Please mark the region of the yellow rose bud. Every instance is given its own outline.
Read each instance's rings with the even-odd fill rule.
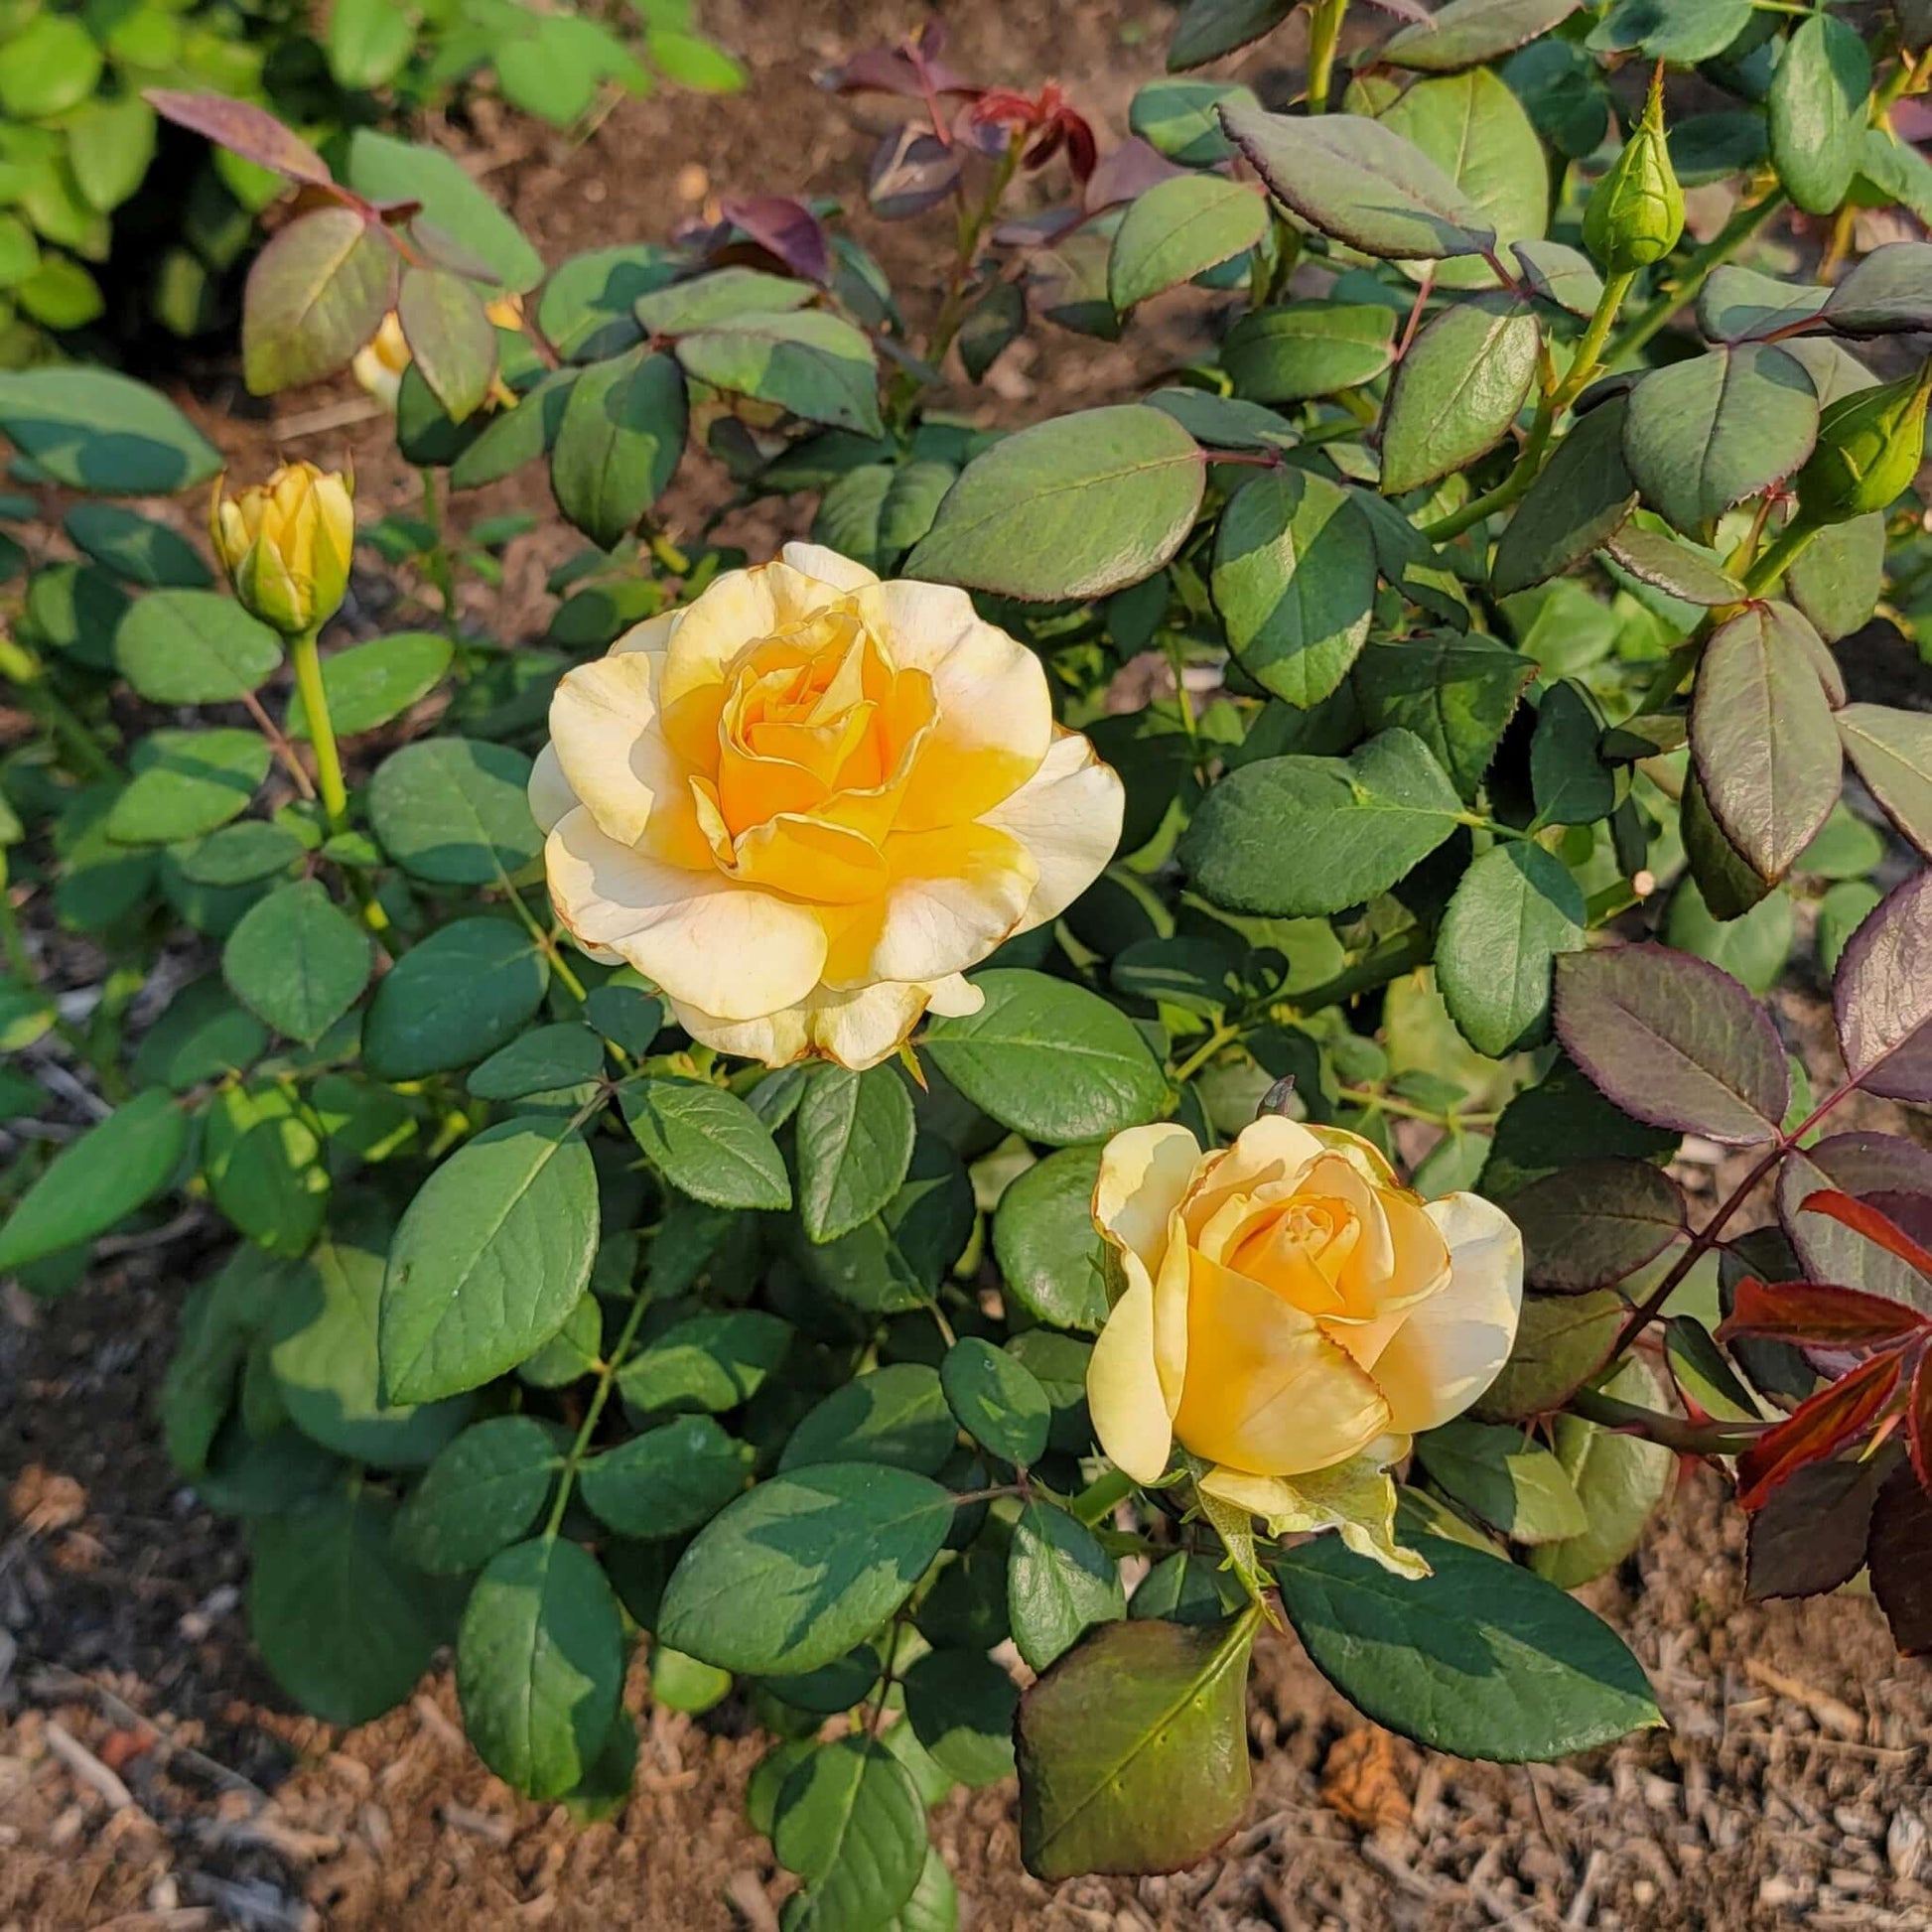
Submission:
[[[351,372],[360,387],[392,413],[398,408],[402,378],[413,358],[397,311],[387,312],[374,337],[351,358]],[[484,313],[495,327],[515,331],[522,325],[522,304],[519,296],[510,293],[487,304]],[[492,381],[488,400],[497,407],[512,407],[517,399],[499,373]]]
[[[354,535],[351,480],[302,461],[279,468],[264,485],[251,486],[230,499],[218,479],[210,504],[210,538],[239,601],[251,614],[290,637],[314,631],[340,607],[347,586]]]
[[[720,576],[689,606],[634,627],[601,660],[570,670],[559,684],[529,796],[547,836],[546,871],[557,915],[593,958],[627,961],[659,986],[685,1030],[720,1050],[778,1064],[818,1054],[860,1069],[890,1057],[927,1009],[952,1016],[977,1011],[984,996],[961,977],[1010,936],[1052,919],[1100,874],[1121,836],[1123,787],[1083,736],[1056,727],[1043,666],[1031,650],[977,617],[965,592],[926,583],[887,582],[826,548],[788,543],[779,562]]]
[[[1175,1444],[1215,1467],[1202,1485],[1269,1513],[1266,1481],[1332,1469],[1369,1450],[1384,1464],[1402,1453],[1408,1437],[1460,1415],[1492,1382],[1512,1348],[1521,1305],[1523,1256],[1520,1234],[1499,1208],[1468,1192],[1426,1202],[1399,1183],[1383,1156],[1359,1136],[1264,1114],[1225,1151],[1203,1154],[1187,1129],[1168,1123],[1119,1134],[1103,1153],[1093,1203],[1094,1221],[1117,1259],[1121,1292],[1090,1360],[1087,1395],[1097,1435],[1109,1457],[1136,1481],[1153,1482],[1167,1469]]]

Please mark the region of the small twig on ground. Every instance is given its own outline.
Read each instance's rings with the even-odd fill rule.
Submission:
[[[1786,1675],[1757,1659],[1750,1659],[1744,1664],[1746,1675],[1776,1694],[1802,1706],[1826,1728],[1842,1738],[1863,1740],[1864,1723],[1861,1715],[1840,1699]]]
[[[756,1932],[778,1932],[779,1919],[764,1892],[756,1873],[747,1868],[733,1872],[724,1889],[727,1901]]]
[[[124,1780],[55,1720],[49,1719],[45,1727],[45,1736],[50,1749],[75,1779],[98,1795],[113,1812],[140,1808]]]

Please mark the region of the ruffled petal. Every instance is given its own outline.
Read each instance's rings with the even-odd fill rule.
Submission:
[[[721,575],[685,609],[667,646],[660,701],[668,708],[702,687],[719,684],[731,662],[750,646],[807,619],[844,596],[837,588],[779,562]]]
[[[932,984],[927,1011],[941,1017],[967,1017],[980,1012],[986,1002],[984,990],[956,973]]]
[[[737,884],[718,874],[678,869],[607,837],[586,807],[569,813],[548,835],[546,863],[552,897],[560,918],[580,942],[614,949],[675,1000],[701,998],[705,1009],[728,1021],[754,1020],[799,1003],[819,981],[827,949],[824,927],[810,909]]]
[[[1195,1255],[1190,1280],[1186,1384],[1174,1423],[1175,1435],[1193,1453],[1251,1474],[1290,1476],[1329,1466],[1358,1452],[1389,1426],[1390,1407],[1377,1386],[1311,1317],[1253,1282]]]
[[[1088,1404],[1097,1439],[1110,1459],[1137,1482],[1155,1482],[1165,1471],[1172,1450],[1173,1431],[1156,1370],[1153,1340],[1153,1286],[1142,1270],[1111,1312],[1090,1357],[1087,1375]]]
[[[882,984],[844,994],[821,988],[787,1009],[747,1022],[729,1022],[686,1002],[672,1001],[674,1016],[692,1036],[724,1052],[780,1066],[816,1053],[858,1072],[889,1059],[912,1031],[938,988],[921,985]]]
[[[617,656],[639,651],[664,652],[684,614],[683,609],[677,609],[642,621],[621,634],[610,647],[606,655]]]
[[[910,832],[978,819],[1019,788],[1039,768],[1054,733],[1051,700],[1043,668],[1034,653],[1003,631],[979,619],[966,593],[953,588],[904,580],[878,584],[856,594],[855,601],[868,625],[899,667],[921,669],[931,676],[937,719],[912,764],[896,823]]]
[[[1186,1127],[1170,1122],[1127,1129],[1108,1141],[1102,1153],[1092,1202],[1093,1219],[1103,1236],[1123,1254],[1137,1254],[1152,1277],[1166,1251],[1169,1220],[1178,1210],[1202,1155],[1197,1141]]]
[[[855,592],[879,583],[877,575],[866,567],[825,546],[793,540],[781,546],[780,557],[783,563],[802,575],[831,586],[843,595]]]
[[[1113,857],[1120,840],[1124,809],[1124,787],[1114,770],[1097,759],[1089,742],[1077,733],[1062,733],[1056,737],[1036,771],[1017,790],[984,816],[983,822],[1008,832],[1028,847],[1039,869],[1039,877],[1018,929],[1029,930],[1053,918],[1090,887]]]
[[[1471,1193],[1454,1193],[1427,1204],[1426,1211],[1444,1236],[1449,1250],[1450,1278],[1446,1289],[1414,1310],[1373,1364],[1371,1373],[1389,1401],[1391,1429],[1414,1435],[1458,1416],[1487,1389],[1508,1358],[1515,1338],[1522,1301],[1523,1247],[1520,1233],[1501,1209]]]
[[[641,839],[655,800],[683,789],[684,773],[663,739],[655,694],[664,660],[653,651],[636,650],[609,656],[571,669],[560,681],[549,709],[551,744],[567,783],[607,835],[626,845]]]

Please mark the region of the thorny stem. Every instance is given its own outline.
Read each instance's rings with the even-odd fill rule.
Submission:
[[[1820,532],[1820,526],[1800,521],[1789,526],[1775,538],[1756,563],[1745,580],[1745,589],[1754,597],[1772,588]]]
[[[1761,1159],[1749,1171],[1692,1238],[1650,1295],[1630,1311],[1605,1364],[1617,1361],[1639,1334],[1658,1317],[1671,1297],[1705,1255],[1721,1244],[1725,1228],[1755,1188],[1806,1136],[1856,1089],[1859,1083],[1851,1081],[1831,1092],[1798,1126],[1779,1132]]]
[[[498,867],[498,881],[517,916],[568,991],[581,1003],[587,996],[587,989],[566,959],[554,934],[546,929],[531,911],[514,885]]]
[[[1428,1108],[1365,1088],[1342,1086],[1336,1089],[1337,1098],[1358,1107],[1452,1130],[1494,1126],[1500,1116],[1494,1113],[1450,1113]]]
[[[1556,418],[1551,396],[1546,395],[1541,401],[1516,463],[1501,483],[1457,509],[1421,527],[1421,533],[1433,543],[1442,544],[1464,532],[1523,495],[1538,476]]]
[[[976,209],[962,213],[955,261],[924,359],[935,368],[940,367],[965,318],[964,298],[985,231],[995,217],[1019,166],[1025,144],[1016,131],[1003,153],[987,193]]]
[[[318,788],[332,831],[345,830],[347,822],[347,802],[340,757],[322,674],[318,646],[318,628],[312,628],[290,640],[290,653],[316,759]]]
[[[1738,1453],[1749,1447],[1774,1424],[1766,1422],[1719,1422],[1699,1423],[1622,1401],[1593,1388],[1578,1390],[1565,1405],[1571,1412],[1610,1430],[1636,1435],[1680,1452],[1709,1455]]]
[[[455,637],[457,630],[457,596],[454,571],[447,547],[445,521],[433,470],[426,467],[422,472],[424,516],[434,532],[434,539],[425,559],[427,571],[439,597],[445,628]]]
[[[580,1467],[620,1372],[625,1362],[651,1299],[647,1291],[639,1290],[633,1294],[632,1304],[611,1351],[597,1369],[598,1383],[568,1454],[558,1487],[543,1533],[546,1539],[554,1538],[559,1532]]]
[[[1223,1020],[1217,1024],[1206,1039],[1176,1066],[1172,1077],[1175,1085],[1182,1085],[1223,1047],[1240,1036],[1242,1029]]]
[[[1633,270],[1609,276],[1570,365],[1552,400],[1553,410],[1559,414],[1573,403],[1596,373],[1605,342],[1634,278]]]
[[[1307,96],[1307,107],[1311,116],[1327,112],[1339,37],[1347,7],[1347,0],[1315,0],[1311,19]]]

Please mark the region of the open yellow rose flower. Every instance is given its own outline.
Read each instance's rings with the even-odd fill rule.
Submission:
[[[1427,1202],[1401,1185],[1380,1152],[1356,1135],[1264,1114],[1226,1150],[1203,1154],[1189,1131],[1173,1123],[1136,1128],[1114,1137],[1102,1156],[1093,1204],[1094,1221],[1117,1257],[1123,1289],[1091,1357],[1087,1391],[1097,1435],[1109,1457],[1136,1481],[1154,1482],[1167,1468],[1175,1443],[1214,1467],[1201,1486],[1210,1494],[1268,1516],[1292,1516],[1297,1500],[1288,1482],[1370,1453],[1384,1465],[1406,1450],[1406,1438],[1456,1417],[1487,1388],[1510,1354],[1521,1309],[1523,1252],[1520,1234],[1499,1208],[1468,1192]]]
[[[604,658],[566,673],[529,787],[558,917],[594,958],[626,961],[659,986],[685,1030],[718,1049],[779,1065],[816,1053],[860,1069],[890,1057],[924,1012],[970,1014],[983,999],[961,976],[1010,936],[1052,919],[1100,874],[1120,839],[1124,791],[1084,738],[1056,727],[1043,668],[1031,650],[978,618],[963,591],[917,582],[890,582],[820,546],[787,544],[779,562],[721,576],[687,607],[635,626]]]

